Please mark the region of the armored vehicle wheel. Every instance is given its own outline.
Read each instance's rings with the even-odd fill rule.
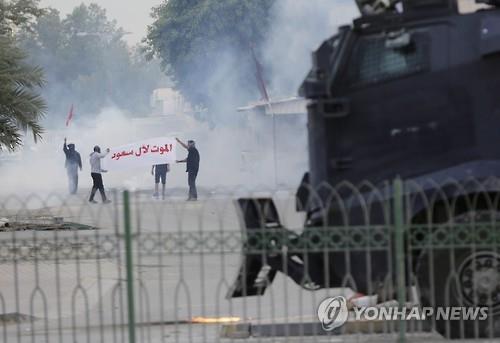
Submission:
[[[467,320],[460,314],[460,320],[447,320],[435,313],[432,317],[433,327],[443,336],[451,339],[464,338],[477,338],[500,337],[500,248],[492,247],[482,247],[478,245],[476,248],[470,247],[465,248],[459,247],[435,248],[431,251],[426,251],[421,254],[417,268],[417,278],[419,283],[421,304],[424,307],[433,307],[435,312],[438,308],[456,307],[465,308],[487,308],[487,311],[479,312],[479,319],[473,320]],[[492,221],[490,212],[471,212],[455,217],[454,223],[463,224],[474,221],[476,229],[471,226],[470,234],[481,235],[480,222],[485,225],[498,224],[496,219]],[[487,320],[480,320],[482,313],[487,313]],[[489,243],[493,245],[494,238]]]

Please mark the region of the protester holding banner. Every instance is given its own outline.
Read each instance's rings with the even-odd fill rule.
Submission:
[[[91,176],[93,181],[93,185],[90,196],[89,202],[94,203],[98,203],[94,199],[95,194],[99,189],[103,203],[110,203],[111,201],[106,198],[102,177],[102,173],[108,171],[101,169],[101,159],[107,156],[110,151],[109,147],[105,153],[101,153],[101,150],[99,146],[95,146],[93,152],[90,156]]]
[[[177,143],[173,138],[167,137],[146,138],[143,140],[112,148],[105,158],[104,157],[102,162],[106,170],[117,172],[133,169],[144,168],[153,166],[151,172],[155,177],[155,190],[154,197],[159,197],[159,182],[162,181],[162,196],[165,197],[165,193],[166,175],[169,170],[169,164],[176,162],[176,149]]]
[[[65,166],[67,172],[69,183],[69,191],[71,195],[76,194],[78,187],[78,169],[82,170],[82,163],[80,154],[75,150],[75,144],[67,144],[67,140],[68,139],[64,138],[63,151],[66,157]]]
[[[169,169],[169,164],[158,164],[153,166],[151,170],[151,174],[154,175],[155,179],[155,191],[153,195],[154,198],[158,199],[159,197],[159,184],[161,179],[162,185],[162,200],[166,199],[165,198],[166,176],[166,175],[170,168]]]
[[[188,155],[186,159],[182,160],[177,160],[176,163],[187,163],[186,170],[188,174],[189,195],[187,201],[196,201],[197,197],[196,180],[199,169],[200,156],[198,151],[193,140],[189,140],[187,145],[181,141],[176,137],[177,142],[181,145],[188,150]]]

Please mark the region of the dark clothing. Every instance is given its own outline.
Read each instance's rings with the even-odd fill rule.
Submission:
[[[104,188],[103,184],[102,175],[99,173],[91,173],[91,176],[93,180],[93,187],[97,188],[98,189]]]
[[[65,168],[67,168],[67,172],[69,184],[69,190],[70,194],[75,194],[77,193],[78,185],[78,166],[75,164],[70,164]]]
[[[199,171],[188,171],[188,175],[189,195],[189,199],[194,200],[198,199],[197,198],[196,179],[198,172]]]
[[[166,184],[166,176],[168,169],[168,164],[158,164],[160,165],[155,165],[155,182],[157,185],[160,181],[161,179],[162,184]]]
[[[91,176],[93,180],[93,187],[90,196],[89,201],[93,201],[94,199],[95,193],[99,190],[103,202],[105,202],[107,199],[105,194],[102,176],[100,173],[91,173]]]
[[[155,171],[157,172],[164,173],[168,172],[168,164],[157,164],[159,165],[155,165]]]
[[[74,144],[67,145],[64,142],[63,149],[66,157],[65,166],[67,170],[68,179],[69,183],[69,190],[70,194],[76,194],[78,187],[78,168],[82,169],[82,163],[80,154],[75,150]]]
[[[196,180],[199,169],[200,156],[198,150],[193,146],[188,147],[188,155],[186,159],[186,171],[188,173],[189,196],[188,200],[196,200],[197,198]]]
[[[67,144],[65,143],[64,142],[63,148],[66,158],[65,166],[67,168],[69,164],[75,164],[80,168],[82,168],[82,163],[80,154],[75,150],[75,148],[74,144],[65,145]]]
[[[186,162],[187,162],[186,167],[186,172],[190,172],[191,171],[197,173],[199,169],[200,156],[198,151],[194,146],[189,148],[188,149],[188,154]]]

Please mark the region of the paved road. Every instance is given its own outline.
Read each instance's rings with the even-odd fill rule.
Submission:
[[[89,205],[83,196],[66,199],[58,197],[34,198],[26,202],[3,202],[0,217],[21,218],[41,218],[62,217],[67,221],[85,224],[99,228],[98,230],[57,232],[49,231],[0,232],[0,313],[19,313],[37,319],[19,324],[7,322],[0,323],[0,335],[7,342],[123,342],[126,337],[126,326],[119,326],[127,322],[127,304],[123,244],[123,202],[116,194],[111,205]],[[270,323],[314,322],[317,305],[327,296],[346,293],[343,289],[310,292],[302,289],[279,273],[263,297],[227,300],[225,296],[236,275],[240,263],[239,242],[234,242],[236,248],[208,253],[197,248],[203,244],[209,232],[232,232],[238,237],[240,228],[233,202],[234,196],[212,194],[210,198],[194,203],[187,203],[178,198],[161,201],[152,201],[148,194],[140,193],[131,197],[134,239],[134,275],[136,322],[145,324],[137,328],[138,342],[199,342],[228,341],[221,338],[219,326],[189,325],[175,325],[171,323],[188,321],[194,317],[238,317],[253,324]],[[282,220],[287,227],[299,229],[304,218],[294,212],[293,193],[282,192],[275,195]],[[357,336],[295,340],[299,342],[395,342],[395,337],[383,336]],[[181,232],[191,243],[176,247],[180,242],[162,241],[161,236]],[[32,244],[23,251],[14,251],[10,248],[19,240]],[[72,242],[59,249],[51,245],[56,239],[60,242]],[[293,339],[261,339],[265,342],[293,342]],[[413,337],[412,342],[430,341],[428,336]],[[94,250],[100,247],[109,253],[97,257]],[[167,249],[181,249],[184,254],[168,253]],[[251,337],[248,342],[261,341]],[[15,263],[8,257],[16,257]],[[98,245],[87,244],[98,241]],[[150,239],[140,240],[147,235]]]
[[[192,317],[239,317],[243,319],[285,321],[291,318],[310,318],[314,315],[316,304],[325,297],[326,292],[306,292],[280,274],[264,297],[230,300],[224,298],[235,277],[240,261],[238,240],[234,241],[231,252],[204,253],[195,246],[203,243],[198,240],[209,232],[233,232],[239,237],[240,228],[232,197],[218,195],[196,203],[187,203],[179,199],[170,199],[166,201],[152,201],[147,194],[132,195],[133,230],[135,235],[134,266],[137,323],[189,321]],[[83,197],[66,199],[52,197],[42,200],[35,198],[22,204],[8,203],[0,215],[12,218],[40,218],[63,217],[65,221],[76,222],[98,227],[100,230],[58,232],[46,231],[0,232],[0,255],[4,263],[0,264],[0,290],[3,301],[2,313],[19,313],[37,318],[36,327],[48,327],[51,336],[59,328],[69,329],[76,327],[111,325],[122,322],[127,312],[124,259],[122,235],[123,229],[123,201],[116,196],[112,205],[89,205]],[[164,253],[150,255],[143,253],[157,244],[153,237],[169,233],[183,233],[192,245],[186,244],[183,255]],[[109,244],[105,250],[113,252],[103,258],[89,258],[93,251],[87,251],[76,258],[72,246],[58,249],[55,257],[52,243],[56,238],[59,242],[86,243],[98,240],[104,244]],[[302,217],[293,214],[289,195],[279,197],[280,210],[289,225],[299,228]],[[21,241],[27,243],[26,251],[14,251],[10,248]],[[149,234],[153,238],[139,245],[135,239]],[[16,262],[9,261],[9,256],[16,257]]]
[[[296,343],[393,343],[398,342],[398,335],[349,335],[329,337],[276,337],[270,338],[256,337],[245,339],[231,339],[221,338],[219,334],[220,328],[215,325],[177,325],[136,328],[137,342],[158,343],[171,343],[175,342],[184,343],[220,342],[224,343],[233,342],[258,343],[283,343],[287,342]],[[125,327],[110,327],[87,329],[65,329],[58,331],[33,330],[29,325],[22,325],[19,336],[16,332],[9,332],[6,342],[34,342],[38,343],[59,342],[87,342],[92,343],[96,342],[117,343],[127,342],[128,334]],[[438,335],[429,333],[408,335],[407,343],[438,343],[447,342]],[[482,343],[493,343],[498,341],[483,340]],[[464,340],[460,343],[470,343],[474,341]]]

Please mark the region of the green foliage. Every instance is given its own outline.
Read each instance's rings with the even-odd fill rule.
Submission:
[[[16,0],[10,1],[4,0],[0,0],[0,34],[4,35],[7,34],[11,34],[15,28],[29,29],[34,19],[42,15],[44,11],[38,7],[39,0]]]
[[[0,0],[0,149],[14,150],[22,144],[23,131],[30,130],[33,134],[35,141],[40,138],[43,130],[39,123],[46,110],[46,104],[39,94],[39,89],[44,83],[44,78],[42,70],[27,63],[27,55],[17,46],[14,35],[18,30],[29,30],[35,18],[44,12],[38,8],[38,0],[18,0],[10,1]]]
[[[43,130],[38,123],[46,109],[45,103],[36,91],[43,85],[43,73],[41,69],[36,67],[32,67],[26,63],[26,55],[22,50],[17,47],[12,39],[4,35],[0,35],[0,149],[3,147],[9,150],[13,150],[21,144],[22,135],[20,131],[22,129],[32,131],[35,139],[39,138]]]
[[[201,104],[210,107],[218,96],[222,96],[221,91],[224,87],[224,83],[230,83],[232,88],[241,89],[241,94],[255,94],[256,88],[254,74],[255,69],[250,53],[250,45],[254,44],[257,49],[264,40],[269,23],[270,11],[275,0],[165,0],[162,4],[153,10],[154,23],[148,28],[147,42],[150,56],[159,56],[164,67],[186,97],[194,104]],[[219,66],[224,67],[224,72],[220,72]]]
[[[43,93],[49,105],[51,124],[60,125],[64,123],[64,119],[71,104],[75,104],[75,109],[78,114],[97,114],[104,106],[114,106],[138,114],[149,113],[149,101],[152,91],[166,81],[157,62],[146,62],[145,58],[138,57],[137,49],[130,49],[123,38],[126,33],[118,27],[116,21],[107,19],[106,10],[95,4],[86,5],[82,4],[74,9],[66,18],[61,19],[58,10],[50,9],[38,19],[30,32],[26,32],[21,36],[22,45],[29,53],[32,62],[43,67],[46,73],[48,82]]]

